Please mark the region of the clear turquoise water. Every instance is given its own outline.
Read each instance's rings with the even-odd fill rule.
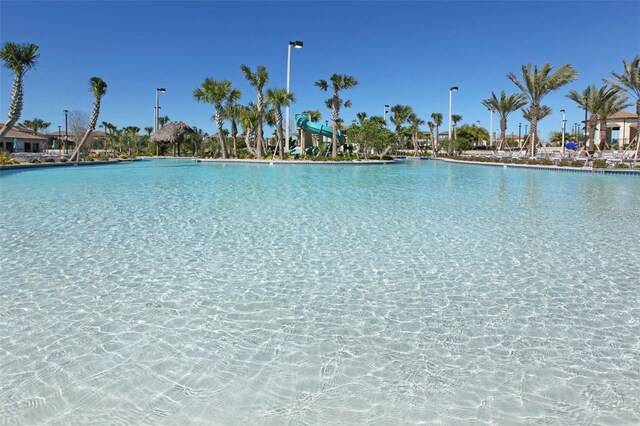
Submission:
[[[385,166],[316,166],[220,165],[166,160],[114,165],[0,173],[0,424],[337,424],[529,424],[638,424],[640,417],[640,180],[630,176],[603,176],[458,165],[427,161]]]

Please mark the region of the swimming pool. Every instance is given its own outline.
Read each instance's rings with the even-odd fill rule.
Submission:
[[[322,424],[475,423],[637,423],[640,419],[640,238],[640,185],[637,178],[470,166],[422,160],[383,166],[289,166],[204,164],[181,160],[155,160],[118,165],[5,172],[0,173],[0,423]]]

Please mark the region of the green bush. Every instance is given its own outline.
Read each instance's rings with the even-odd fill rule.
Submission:
[[[608,167],[606,160],[602,160],[600,159],[598,160],[593,160],[592,164],[592,168],[601,168],[603,169]]]
[[[580,160],[572,160],[570,164],[571,167],[582,167],[584,166],[584,162]]]
[[[35,164],[41,163],[41,161],[37,158],[30,158],[28,161],[28,163]]]
[[[9,157],[6,152],[2,151],[0,151],[0,165],[5,165],[18,164],[18,162],[14,159]]]
[[[617,163],[619,164],[615,164],[614,168],[619,169],[626,169],[630,166],[624,163]]]
[[[45,158],[43,161],[46,163],[54,163],[55,161],[55,159],[53,158]]]
[[[59,162],[64,163],[68,161],[66,158],[60,158]]]

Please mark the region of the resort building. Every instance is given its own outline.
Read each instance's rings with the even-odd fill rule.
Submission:
[[[19,127],[12,127],[2,138],[0,141],[0,150],[11,153],[13,152],[32,153],[42,152],[46,148],[46,144],[49,139],[45,136],[31,133],[24,129]],[[4,127],[4,123],[0,123],[0,127]]]
[[[622,149],[635,141],[638,136],[637,121],[637,114],[626,111],[621,111],[608,118],[606,123],[607,131],[607,139],[611,144],[612,148]],[[596,131],[596,143],[600,143],[600,124],[599,122]]]

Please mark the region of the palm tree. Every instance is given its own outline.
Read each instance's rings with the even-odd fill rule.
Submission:
[[[286,89],[278,88],[268,89],[266,95],[267,102],[269,102],[273,109],[275,115],[276,129],[278,141],[280,159],[284,159],[284,130],[282,124],[283,124],[281,108],[289,106],[292,102],[296,102],[295,95],[292,93],[287,93]]]
[[[241,70],[251,85],[257,89],[257,99],[256,104],[258,117],[257,118],[258,121],[256,131],[256,157],[261,158],[262,154],[263,132],[262,125],[264,118],[264,97],[263,90],[269,79],[269,75],[265,66],[261,65],[257,67],[255,72],[252,72],[250,68],[246,65],[241,65]]]
[[[252,133],[255,133],[256,131],[258,120],[257,109],[253,103],[249,103],[249,106],[241,106],[241,109],[239,117],[239,122],[243,129],[245,145],[246,145],[247,149],[252,155],[257,156],[255,148],[251,145],[250,141]]]
[[[442,121],[443,117],[441,113],[432,113],[431,116],[435,130],[435,143],[433,146],[433,151],[436,156],[437,156],[438,151],[439,147],[439,127],[442,123]]]
[[[200,88],[195,89],[193,94],[196,101],[210,103],[214,105],[214,114],[213,119],[217,125],[217,131],[223,159],[228,157],[225,140],[223,133],[223,103],[228,97],[231,91],[231,82],[227,80],[220,80],[220,81],[209,78],[206,78]]]
[[[413,110],[411,106],[398,104],[393,106],[390,110],[392,114],[389,118],[390,122],[394,124],[395,128],[396,136],[398,143],[401,148],[404,148],[403,143],[403,124],[407,122],[412,114],[413,114]]]
[[[144,129],[147,134],[147,136],[150,136],[153,132],[153,127],[151,126],[146,126],[148,127],[144,127]]]
[[[457,130],[457,125],[463,118],[461,115],[457,114],[452,114],[451,116],[453,131],[453,140],[456,140],[457,138],[456,132]]]
[[[52,124],[49,122],[45,122],[44,120],[37,118],[32,119],[34,120],[24,120],[21,124],[21,126],[29,129],[33,131],[34,135],[35,135],[42,129],[46,129]]]
[[[424,125],[425,121],[417,116],[415,113],[411,113],[408,119],[410,125],[409,129],[411,130],[412,138],[415,151],[415,156],[419,156],[418,134],[420,125]]]
[[[500,129],[501,133],[500,138],[500,142],[498,146],[498,150],[502,150],[506,139],[507,119],[510,113],[521,108],[527,104],[527,97],[522,93],[511,94],[507,96],[504,90],[502,90],[499,99],[493,91],[491,97],[482,101],[482,105],[483,105],[491,110],[498,112],[500,119]]]
[[[619,111],[628,106],[626,96],[621,97],[621,92],[619,86],[611,86],[605,85],[599,88],[594,85],[590,85],[581,93],[574,90],[570,91],[567,97],[575,102],[581,107],[585,109],[590,115],[587,122],[588,130],[587,151],[595,151],[595,134],[598,121],[602,122],[601,129],[601,141],[606,139],[606,118],[612,114]]]
[[[169,116],[159,116],[158,119],[158,124],[160,128],[164,127],[170,120]]]
[[[318,122],[322,119],[322,115],[320,111],[316,110],[306,110],[302,112],[309,115],[309,120],[313,122]]]
[[[539,120],[540,102],[547,94],[558,89],[568,83],[575,80],[578,74],[576,70],[570,64],[566,64],[551,73],[553,67],[546,62],[539,70],[537,66],[530,64],[522,66],[522,83],[514,73],[510,72],[507,76],[527,97],[530,103],[530,112],[531,116],[530,127],[530,132],[532,142],[531,147],[531,156],[535,156],[536,151],[537,129],[537,121]]]
[[[100,78],[95,76],[90,78],[90,89],[95,99],[91,116],[90,115],[89,125],[85,133],[80,142],[76,146],[76,147],[69,158],[69,161],[79,161],[79,153],[81,148],[95,128],[99,116],[101,100],[107,91],[107,83]]]
[[[233,142],[233,156],[237,158],[237,146],[238,124],[239,117],[241,113],[242,109],[241,105],[237,103],[240,99],[241,95],[241,90],[235,88],[230,90],[230,91],[223,109],[223,117],[229,120],[231,125],[231,134]]]
[[[35,67],[39,55],[38,50],[38,46],[32,43],[22,43],[6,42],[0,50],[0,58],[3,62],[3,66],[13,72],[14,78],[10,96],[7,121],[0,131],[0,138],[4,137],[7,132],[17,123],[20,118],[23,106],[23,77],[28,70]]]
[[[429,127],[431,143],[432,151],[433,149],[433,140],[434,142],[433,133],[434,131],[435,125],[432,121],[428,121],[427,124],[428,128]]]
[[[637,159],[640,149],[640,55],[636,55],[630,63],[623,59],[623,73],[621,74],[614,72],[612,74],[616,80],[612,82],[618,86],[623,88],[636,99],[636,149],[635,158]]]
[[[349,75],[336,73],[330,77],[331,87],[333,90],[333,95],[327,102],[332,111],[333,130],[332,141],[332,158],[337,158],[337,136],[338,124],[340,120],[340,116],[339,114],[341,106],[349,107],[351,103],[348,101],[343,102],[339,95],[341,91],[357,86],[358,82],[356,78]],[[329,90],[329,84],[326,80],[322,79],[315,82],[315,85],[325,92]]]
[[[607,126],[606,126],[608,118],[614,114],[632,105],[631,103],[628,103],[628,99],[624,91],[622,91],[618,86],[611,86],[611,96],[604,96],[600,105],[597,111],[600,128],[600,134],[599,141],[600,149],[604,149],[607,145]]]

